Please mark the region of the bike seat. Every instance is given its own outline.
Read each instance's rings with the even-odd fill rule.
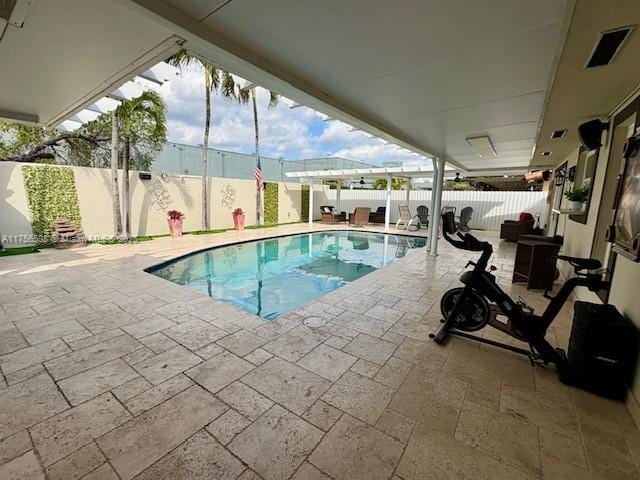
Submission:
[[[562,260],[567,261],[573,266],[581,270],[593,270],[601,268],[602,265],[600,261],[596,259],[586,258],[568,257],[570,256],[559,255],[558,258]]]

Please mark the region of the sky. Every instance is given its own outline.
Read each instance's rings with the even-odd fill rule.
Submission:
[[[350,126],[338,121],[324,121],[322,114],[306,107],[290,109],[287,100],[281,101],[275,108],[268,108],[269,96],[266,90],[258,88],[258,111],[260,130],[260,150],[262,156],[290,160],[334,156],[357,160],[379,166],[384,162],[401,162],[407,166],[425,165],[431,167],[431,161],[393,145],[385,144],[377,138],[370,138],[362,131],[350,131]],[[193,66],[183,70],[178,77],[158,88],[167,104],[168,130],[168,141],[197,146],[203,144],[204,118],[204,88],[202,72],[198,67]],[[212,100],[212,125],[209,140],[209,147],[250,154],[254,153],[254,138],[252,109],[250,104],[242,105],[217,95]]]

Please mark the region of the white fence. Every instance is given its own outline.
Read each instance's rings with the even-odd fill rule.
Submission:
[[[473,208],[473,214],[470,224],[472,228],[488,230],[499,230],[501,223],[506,219],[517,219],[519,213],[524,211],[532,213],[535,217],[539,213],[541,226],[545,226],[547,209],[546,200],[547,192],[479,191],[443,191],[442,207],[454,206],[458,215],[462,208],[469,206]],[[378,206],[385,206],[386,192],[382,190],[341,190],[340,210],[350,212],[356,207],[369,207],[374,211]],[[416,214],[416,208],[420,205],[425,205],[430,209],[431,191],[421,190],[412,190],[410,194],[410,209],[412,214]],[[391,212],[391,220],[394,224],[398,218],[398,205],[406,203],[406,191],[392,191]],[[336,190],[327,190],[326,195],[327,204],[336,205]],[[318,209],[325,199],[316,194],[314,209]]]

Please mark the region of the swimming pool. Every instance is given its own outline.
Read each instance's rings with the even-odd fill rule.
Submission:
[[[407,254],[410,249],[425,247],[426,238],[397,235],[389,235],[359,231],[328,231],[266,239],[218,247],[198,252],[149,268],[148,272],[170,281],[207,294],[211,297],[222,300],[269,320],[298,307],[382,267]]]

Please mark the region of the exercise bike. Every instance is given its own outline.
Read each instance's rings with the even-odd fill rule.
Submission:
[[[566,281],[557,294],[551,297],[546,290],[543,295],[551,300],[542,315],[538,315],[522,300],[515,301],[497,284],[493,266],[487,270],[487,264],[493,252],[492,245],[488,242],[479,240],[471,234],[457,232],[454,216],[452,212],[442,213],[443,236],[450,244],[459,249],[482,253],[477,262],[469,261],[466,266],[474,266],[473,270],[464,272],[460,278],[464,286],[448,290],[441,299],[442,324],[438,331],[430,336],[439,345],[451,334],[505,349],[528,356],[532,364],[555,364],[562,382],[570,382],[565,351],[559,348],[554,348],[545,338],[548,329],[574,289],[582,285],[593,292],[607,287],[608,283],[603,281],[600,274],[588,272],[602,267],[599,260],[561,256],[557,258],[571,263],[577,276]],[[529,345],[529,350],[470,334],[483,328],[489,325],[508,335]],[[456,234],[459,240],[453,239],[452,234]],[[499,320],[498,317],[506,317],[506,321]]]

